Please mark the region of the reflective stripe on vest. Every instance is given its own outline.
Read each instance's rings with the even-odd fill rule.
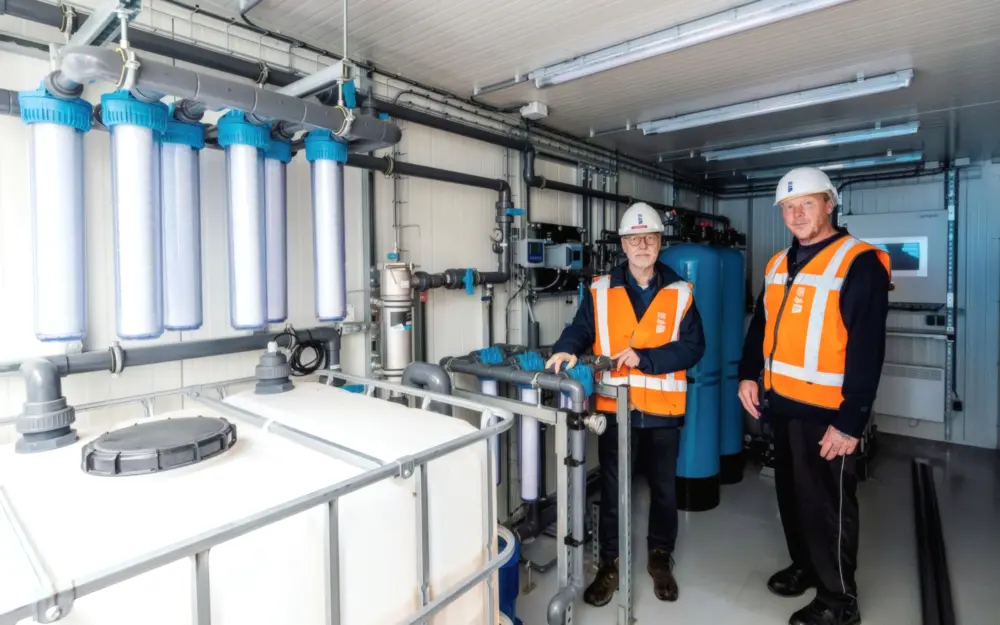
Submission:
[[[691,286],[683,281],[672,283],[658,292],[641,320],[637,320],[625,287],[610,287],[610,277],[596,278],[591,288],[595,309],[595,343],[592,350],[598,355],[613,356],[629,347],[638,349],[653,348],[678,340],[680,325],[693,300]],[[660,375],[647,375],[636,369],[621,369],[602,373],[601,382],[610,386],[628,385],[633,390],[631,397],[633,406],[650,414],[667,416],[683,414],[686,401],[687,378],[684,371]],[[598,394],[596,407],[600,411],[614,412],[615,400]]]
[[[891,273],[888,255],[883,251],[848,235],[817,253],[788,284],[788,249],[776,254],[768,264],[765,281],[765,317],[767,321],[764,344],[765,370],[765,387],[796,401],[837,410],[843,400],[841,389],[844,378],[847,332],[840,313],[839,294],[849,267],[860,253],[875,250],[887,271]]]

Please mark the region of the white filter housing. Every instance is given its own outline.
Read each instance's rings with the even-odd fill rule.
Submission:
[[[226,152],[228,204],[227,237],[229,252],[230,290],[230,324],[236,330],[259,330],[267,327],[267,302],[264,189],[264,152],[269,142],[268,127],[248,122],[243,111],[231,110],[218,121],[218,143]]]
[[[345,320],[347,312],[346,287],[346,255],[344,165],[347,159],[347,145],[335,139],[328,130],[312,130],[305,139],[307,161],[311,162],[313,214],[313,230],[316,316],[321,322],[332,322]]]
[[[290,142],[271,139],[265,152],[264,169],[265,204],[265,224],[267,319],[268,323],[280,323],[286,321],[288,314],[287,257],[287,164],[292,159]]]
[[[204,145],[204,131],[201,123],[185,123],[170,119],[161,147],[160,159],[163,236],[164,328],[173,331],[189,331],[201,328],[203,321],[200,188],[200,150]]]
[[[359,475],[363,469],[229,418],[238,428],[237,442],[230,450],[200,463],[156,473],[116,477],[90,475],[81,470],[81,448],[106,428],[79,428],[79,443],[42,454],[15,454],[13,443],[0,448],[0,484],[46,569],[60,589],[150,553]],[[328,506],[322,505],[211,548],[210,559],[211,625],[326,625],[323,518]],[[418,510],[414,479],[391,478],[339,499],[340,624],[393,625],[420,609]],[[314,383],[302,383],[287,393],[258,396],[251,391],[231,396],[225,402],[387,461],[416,453],[475,431],[465,421]],[[486,445],[484,441],[428,463],[431,599],[486,565]],[[58,622],[67,625],[178,625],[192,623],[194,566],[185,558],[75,600],[70,613]],[[0,615],[47,595],[40,587],[5,514],[0,514]],[[486,588],[482,582],[430,620],[431,625],[478,625],[490,622]],[[159,420],[196,415],[226,417],[208,408],[191,408],[154,417]]]
[[[114,241],[116,276],[117,332],[121,339],[150,339],[159,337],[164,330],[163,317],[161,214],[159,151],[158,137],[165,130],[167,107],[161,103],[142,103],[124,91],[102,95],[102,117],[111,134],[112,172],[112,193],[114,208]]]
[[[499,394],[499,384],[496,379],[480,379],[481,392],[485,395],[496,396]],[[497,486],[502,481],[501,470],[501,464],[500,460],[501,454],[499,453],[500,445],[499,435],[495,437],[495,449],[499,451],[494,457],[494,474]]]
[[[86,333],[86,310],[84,188],[84,163],[83,134],[91,128],[92,106],[83,99],[64,100],[53,97],[43,90],[23,92],[18,95],[22,119],[30,128],[29,159],[34,285],[34,332],[40,341],[80,341]]]
[[[520,446],[521,496],[522,500],[532,502],[538,500],[540,495],[540,475],[539,456],[541,444],[541,428],[538,420],[530,416],[520,415]],[[520,401],[531,404],[538,404],[539,390],[527,388],[519,391]]]

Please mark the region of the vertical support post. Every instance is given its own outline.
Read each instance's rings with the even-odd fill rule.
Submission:
[[[430,556],[428,510],[429,510],[427,488],[428,490],[427,467],[425,463],[417,466],[414,474],[417,505],[417,531],[421,541],[421,546],[417,561],[420,583],[421,605],[426,606],[430,601],[429,587],[430,573]]]
[[[496,517],[494,509],[496,490],[494,471],[494,465],[497,452],[497,436],[489,436],[487,440],[487,476],[485,492],[487,497],[486,516],[486,555],[485,560],[488,562],[493,559],[493,549],[496,542]],[[496,603],[494,580],[499,574],[495,573],[486,578],[486,590],[489,619],[489,623],[493,622],[496,611]],[[497,418],[492,412],[484,411],[481,420],[485,427],[493,426]]]
[[[629,417],[628,386],[618,386],[617,391],[617,407],[616,412],[618,431],[618,481],[619,571],[618,614],[617,625],[629,625],[633,622],[632,611],[633,607],[632,594],[632,557],[631,480],[632,474],[631,451],[631,427]]]
[[[952,405],[956,397],[955,388],[955,368],[956,300],[956,245],[957,223],[958,181],[958,170],[951,166],[946,173],[945,187],[946,203],[948,214],[946,323],[947,333],[945,367],[946,387],[944,413],[945,441],[952,441]]]
[[[569,547],[563,540],[568,534],[570,496],[568,478],[569,468],[565,461],[569,457],[568,446],[568,438],[567,413],[561,409],[557,414],[555,438],[555,445],[557,468],[557,517],[558,583],[560,589],[568,587],[570,581],[569,560],[570,554]]]
[[[326,504],[324,539],[326,590],[326,625],[339,625],[341,616],[340,593],[339,540],[339,499],[335,499]]]
[[[193,610],[192,621],[193,625],[211,625],[210,583],[209,550],[196,553],[192,556],[193,574],[193,598],[192,602]]]

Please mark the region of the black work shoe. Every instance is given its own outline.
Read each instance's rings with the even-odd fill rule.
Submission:
[[[861,617],[857,602],[853,600],[845,604],[832,605],[817,597],[808,605],[792,615],[789,621],[789,625],[860,625]]]
[[[662,601],[677,601],[679,594],[678,586],[672,571],[674,562],[670,552],[661,548],[654,548],[649,550],[647,570],[653,579],[655,597]]]
[[[795,564],[774,574],[768,581],[767,585],[770,591],[778,596],[787,597],[794,597],[801,596],[809,589],[817,585],[811,574]]]
[[[618,565],[618,559],[604,562],[600,565],[595,579],[587,588],[584,593],[584,600],[587,604],[598,607],[603,606],[609,603],[618,587],[619,582]]]

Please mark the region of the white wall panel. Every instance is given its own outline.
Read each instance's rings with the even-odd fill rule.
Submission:
[[[963,411],[953,413],[952,442],[991,448],[998,447],[997,363],[1000,358],[1000,309],[1000,282],[992,269],[1000,264],[1000,213],[996,205],[1000,192],[1000,165],[986,164],[960,171],[958,223],[957,344],[957,391],[964,404]],[[944,177],[936,177],[882,182],[848,187],[844,192],[843,211],[853,213],[885,213],[944,209]],[[787,246],[790,240],[778,210],[773,208],[769,196],[753,198],[751,268],[754,285],[760,285],[765,264],[772,254]],[[912,338],[888,337],[886,361],[940,367],[944,365],[945,351],[943,342]],[[883,431],[939,440],[945,440],[944,425],[879,416],[877,422]],[[887,324],[895,329],[927,329],[923,314],[892,311]],[[720,201],[720,211],[734,219],[739,212],[739,200]]]

